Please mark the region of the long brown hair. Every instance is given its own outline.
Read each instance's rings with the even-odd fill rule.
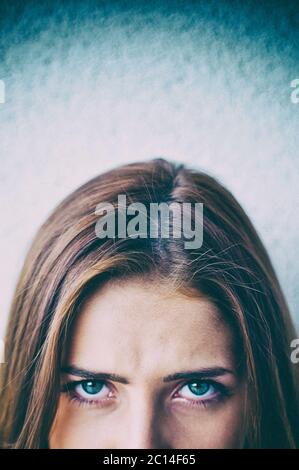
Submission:
[[[212,300],[235,329],[246,372],[250,397],[247,420],[246,447],[257,448],[295,448],[299,446],[299,419],[296,370],[290,359],[290,342],[296,335],[286,303],[267,253],[251,222],[230,192],[211,176],[159,158],[146,162],[124,165],[94,178],[76,190],[57,207],[37,233],[26,259],[17,285],[11,308],[5,343],[6,364],[1,366],[0,432],[2,446],[16,448],[46,448],[60,390],[60,370],[63,351],[71,324],[79,310],[80,302],[98,285],[118,276],[159,276],[179,289],[195,288]],[[95,209],[98,204],[105,201],[117,208],[118,194],[126,194],[128,204],[141,201],[147,208],[151,202],[204,203],[203,244],[200,249],[184,249],[183,238],[128,238],[101,239],[96,236],[95,225],[98,219]]]

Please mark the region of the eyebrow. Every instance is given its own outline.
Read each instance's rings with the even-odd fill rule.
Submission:
[[[189,380],[196,379],[206,379],[218,377],[229,374],[234,375],[236,374],[233,371],[229,369],[221,367],[211,367],[207,368],[203,368],[198,370],[184,371],[171,374],[163,377],[163,382],[169,382],[181,379]],[[131,382],[126,378],[117,374],[111,373],[95,372],[73,366],[68,366],[63,368],[61,372],[65,374],[69,374],[85,379],[101,381],[105,380],[109,380],[120,383],[124,384],[128,384]]]

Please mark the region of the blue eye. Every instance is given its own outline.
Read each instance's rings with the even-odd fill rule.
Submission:
[[[84,404],[92,406],[101,407],[115,401],[115,391],[111,384],[98,380],[87,380],[69,382],[63,386],[62,391],[67,393],[71,399],[81,404]],[[206,380],[194,380],[186,383],[176,392],[174,398],[179,398],[179,401],[184,403],[184,405],[195,406],[202,406],[206,407],[214,402],[218,402],[231,394],[228,388],[223,385],[223,384]]]
[[[81,386],[83,390],[86,394],[94,395],[99,393],[102,389],[104,385],[103,382],[93,381],[91,381],[81,382]]]
[[[202,381],[198,380],[200,381],[195,381],[185,384],[180,388],[176,394],[177,398],[184,399],[186,403],[193,404],[203,405],[213,401],[218,401],[226,393],[221,391],[221,387],[208,381]]]
[[[77,396],[83,400],[90,401],[105,399],[109,397],[110,391],[109,387],[103,381],[91,380],[86,380],[75,384],[73,389]]]
[[[187,385],[189,389],[194,395],[198,396],[202,396],[206,394],[210,389],[212,385],[206,382],[194,382]]]
[[[111,388],[104,381],[92,380],[84,380],[82,381],[75,381],[65,384],[62,391],[69,393],[68,394],[71,398],[76,400],[81,403],[92,404],[99,404],[104,402],[111,398],[112,392]]]

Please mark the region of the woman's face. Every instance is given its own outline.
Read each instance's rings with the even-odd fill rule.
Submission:
[[[188,297],[155,283],[129,281],[108,283],[85,302],[74,329],[69,352],[61,376],[62,391],[60,395],[57,414],[50,433],[49,448],[174,448],[238,448],[243,446],[244,434],[246,385],[237,372],[231,329],[223,322],[214,304],[202,297]]]

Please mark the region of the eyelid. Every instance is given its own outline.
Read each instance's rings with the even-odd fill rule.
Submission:
[[[199,379],[193,378],[195,379],[189,380],[179,384],[174,393],[174,398],[183,398],[185,397],[180,397],[176,394],[186,386],[193,383],[206,383],[214,387],[216,391],[216,392],[213,397],[208,398],[207,396],[205,399],[204,394],[201,399],[199,395],[197,398],[194,394],[194,400],[192,401],[200,403],[211,401],[215,398],[216,395],[226,397],[231,396],[232,392],[227,386],[215,380],[211,379],[205,379],[201,378]],[[187,401],[191,401],[191,399],[185,398],[186,402]]]
[[[62,391],[65,392],[69,391],[71,389],[75,388],[77,385],[91,381],[94,382],[99,382],[104,384],[113,388],[115,387],[110,381],[102,379],[103,380],[99,380],[92,378],[83,378],[85,379],[71,380],[70,380],[65,383],[61,386]],[[222,383],[210,378],[205,379],[201,377],[200,378],[194,377],[194,378],[182,381],[180,383],[176,388],[176,392],[177,391],[184,386],[194,382],[203,383],[208,383],[217,387],[220,389],[226,390],[229,388],[223,384]]]
[[[202,378],[198,378],[194,377],[194,378],[186,380],[180,383],[178,387],[178,390],[183,387],[189,384],[196,383],[207,383],[211,385],[215,386],[215,388],[223,389],[227,389],[227,387],[223,384],[222,383],[210,378],[205,379],[201,377]]]
[[[91,379],[85,378],[84,379],[78,380],[71,380],[67,382],[61,386],[61,392],[63,393],[67,393],[73,391],[78,385],[82,385],[83,383],[90,382],[103,383],[101,384],[105,385],[110,388],[114,389],[114,386],[109,382],[105,380],[97,380],[90,378]]]

